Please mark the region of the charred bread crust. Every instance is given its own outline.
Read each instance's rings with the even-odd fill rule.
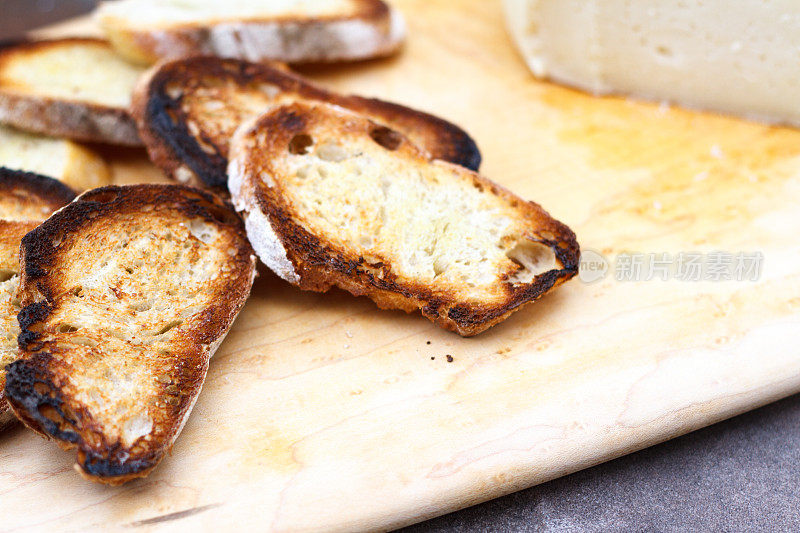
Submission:
[[[377,99],[357,96],[341,96],[329,102],[363,114],[367,117],[383,123],[408,137],[422,148],[427,150],[433,158],[449,162],[477,172],[482,162],[482,156],[476,143],[468,133],[456,125],[435,116],[397,104]],[[421,127],[425,123],[427,129]]]
[[[241,220],[228,202],[213,194],[189,186],[156,184],[144,184],[129,186],[105,186],[85,192],[67,207],[57,213],[22,239],[21,256],[24,284],[29,287],[34,285],[48,300],[58,295],[57,281],[46,277],[49,268],[59,260],[58,249],[54,244],[62,235],[81,231],[82,227],[96,218],[118,214],[125,211],[134,211],[145,205],[172,209],[186,217],[197,217],[232,229],[244,236],[244,230]],[[243,249],[237,251],[237,256],[252,252],[243,242]]]
[[[69,100],[39,95],[26,94],[10,90],[0,82],[0,121],[23,130],[55,137],[63,137],[86,142],[108,143],[129,146],[141,146],[136,124],[128,109],[75,100]],[[93,38],[75,37],[37,41],[23,41],[12,46],[0,48],[0,70],[10,56],[19,52],[70,43],[107,44],[106,40]]]
[[[270,155],[265,155],[255,170],[238,160],[232,161],[229,172],[232,180],[241,181],[241,192],[233,192],[235,205],[240,208],[241,197],[251,195],[257,209],[265,215],[295,273],[295,284],[304,289],[325,292],[335,285],[357,296],[367,296],[384,309],[400,309],[410,312],[419,309],[423,315],[440,326],[464,336],[473,336],[500,322],[522,306],[535,300],[576,275],[578,271],[580,250],[575,234],[568,226],[554,219],[538,204],[523,200],[505,188],[469,170],[458,169],[468,175],[477,189],[502,197],[522,212],[537,236],[533,241],[546,246],[552,250],[561,267],[536,275],[531,283],[515,285],[508,281],[510,274],[506,275],[503,285],[507,296],[501,304],[479,305],[466,302],[453,293],[447,294],[440,289],[435,292],[426,283],[401,280],[395,274],[389,261],[381,257],[375,262],[310,232],[297,222],[294,210],[282,193],[280,179],[276,177],[274,186],[266,186],[258,176],[277,176]],[[287,146],[295,135],[305,133],[311,123],[319,118],[316,109],[296,103],[277,108],[242,127],[236,135],[240,139],[249,132],[266,131],[271,134],[261,136],[252,154],[271,154],[274,146]],[[398,141],[393,151],[411,153],[430,163],[426,155],[399,133],[394,132]],[[373,129],[383,126],[364,119],[358,127]],[[442,165],[456,166],[445,162],[436,162]]]
[[[9,169],[5,167],[0,167],[0,195],[5,196],[15,193],[21,193],[33,197],[39,202],[49,207],[54,211],[71,202],[76,196],[75,192],[66,185],[55,179],[30,172]]]
[[[102,435],[102,428],[93,427],[90,413],[85,409],[76,410],[68,406],[59,390],[62,378],[51,370],[55,359],[51,353],[43,351],[13,362],[6,367],[7,378],[6,392],[15,414],[23,424],[45,437],[53,439],[63,450],[78,448],[77,462],[81,475],[88,479],[113,485],[123,483],[131,479],[148,475],[163,457],[158,449],[133,457],[119,443],[105,444],[98,450],[86,446],[80,431],[76,429],[79,424],[84,424],[88,431]]]
[[[76,194],[68,187],[59,181],[33,173],[8,169],[0,166],[0,206],[5,201],[16,202],[25,201],[46,208],[38,213],[42,218],[72,201]],[[40,221],[16,220],[0,220],[0,275],[19,272],[19,251],[21,239],[38,225]],[[6,400],[4,391],[5,383],[5,370],[0,367],[0,429],[12,422],[14,417]]]
[[[261,49],[256,52],[260,57],[248,58],[257,61],[275,60],[296,63],[332,62],[365,59],[390,55],[399,49],[405,34],[404,23],[400,35],[393,35],[400,16],[381,0],[353,0],[359,6],[350,15],[306,16],[300,17],[289,14],[261,19],[226,20],[179,23],[156,29],[130,27],[106,20],[102,8],[98,13],[98,18],[108,37],[123,55],[138,63],[151,64],[162,60],[199,54],[209,54],[227,57],[241,57],[244,36],[252,27],[257,32],[267,32],[281,41],[312,42],[316,44],[311,55],[296,58],[272,57],[269,51]],[[380,32],[368,40],[369,44],[354,48],[344,41],[339,41],[334,37],[337,32],[330,30],[331,25],[361,23]],[[233,49],[216,49],[212,31],[222,23],[226,26],[224,33],[228,33],[236,45]],[[335,41],[319,41],[324,36]],[[283,30],[283,26],[289,28],[288,34]]]
[[[222,341],[249,294],[255,272],[253,252],[246,238],[242,222],[227,202],[207,192],[185,186],[151,184],[145,185],[102,187],[85,193],[23,238],[21,249],[22,276],[20,291],[23,306],[18,316],[21,332],[18,338],[21,358],[7,367],[6,393],[16,416],[28,427],[46,437],[54,439],[65,449],[77,448],[77,467],[82,476],[91,480],[114,485],[145,476],[163,459],[183,426],[203,384],[210,357]],[[72,370],[60,354],[59,340],[44,338],[48,322],[65,291],[52,272],[60,265],[59,243],[106,216],[113,225],[115,215],[142,213],[144,221],[155,212],[173,214],[183,220],[200,219],[214,225],[230,237],[230,272],[213,301],[197,315],[197,326],[180,334],[170,345],[170,360],[162,363],[177,377],[175,382],[180,391],[177,402],[165,402],[153,416],[166,428],[156,442],[136,443],[128,447],[106,435],[102,425],[81,401],[64,392],[64,386],[71,380]]]
[[[196,121],[194,134],[190,129],[192,120],[183,107],[184,91],[195,91],[208,80],[232,83],[244,89],[260,84],[268,84],[279,88],[282,96],[299,99],[331,103],[365,115],[407,135],[433,156],[477,171],[481,162],[481,154],[474,140],[461,128],[438,117],[403,106],[376,99],[339,95],[314,85],[302,77],[278,67],[238,60],[204,56],[196,56],[163,63],[142,77],[134,93],[132,109],[139,126],[139,133],[153,162],[169,176],[179,180],[186,179],[178,174],[184,166],[191,171],[191,184],[212,188],[218,191],[226,191],[228,155],[230,135],[217,138],[203,130],[203,124]],[[181,87],[178,95],[170,90],[173,86]]]
[[[62,417],[68,420],[73,424],[78,423],[62,409],[63,402],[57,392],[57,387],[54,382],[55,378],[49,370],[47,364],[52,357],[50,353],[36,353],[30,360],[17,360],[6,366],[7,376],[14,376],[13,379],[8,379],[5,389],[6,394],[22,407],[17,415],[28,427],[37,427],[40,433],[51,436],[56,440],[74,444],[79,441],[79,436],[74,430],[62,430],[56,422],[42,414],[48,407],[54,410]],[[53,396],[45,395],[38,390],[41,386],[56,392]]]
[[[11,272],[17,272],[19,267],[18,252],[22,237],[37,226],[39,222],[28,222],[0,220],[0,274],[7,274]],[[0,367],[0,432],[16,420],[6,400],[4,389],[6,380],[4,367]],[[0,330],[0,336],[9,332]],[[1,318],[12,318],[7,315]]]

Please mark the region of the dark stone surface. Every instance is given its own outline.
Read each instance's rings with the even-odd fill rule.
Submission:
[[[0,0],[0,42],[19,38],[27,31],[41,26],[58,22],[68,18],[88,13],[96,4],[98,0]]]
[[[577,532],[631,531],[663,532],[684,531],[800,531],[800,394],[776,403],[668,442],[542,485],[404,529],[404,533],[430,532],[521,531]]]

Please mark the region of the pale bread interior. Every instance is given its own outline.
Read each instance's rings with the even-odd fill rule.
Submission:
[[[0,86],[7,92],[90,103],[125,109],[129,107],[134,86],[143,69],[124,61],[107,43],[88,41],[65,41],[49,46],[37,46],[17,51],[0,64]]]
[[[92,150],[72,141],[23,132],[13,128],[0,125],[0,165],[10,169],[32,172],[59,180],[76,190],[84,190],[109,184],[111,180],[110,170],[104,160]]]
[[[216,153],[216,148],[203,143],[202,137],[205,136],[218,142],[224,142],[226,147],[230,139],[240,125],[248,119],[256,116],[271,107],[275,107],[285,102],[293,101],[292,95],[287,95],[276,85],[268,83],[259,83],[244,88],[232,80],[226,80],[221,83],[209,79],[207,84],[197,87],[190,91],[184,91],[179,82],[166,87],[171,96],[181,96],[182,111],[187,114],[187,128],[204,151],[210,154]]]
[[[146,223],[141,223],[140,214],[120,215],[112,227],[103,227],[103,220],[72,236],[66,235],[59,251],[61,258],[51,273],[65,289],[44,325],[43,341],[55,342],[64,363],[74,369],[61,392],[86,406],[112,442],[116,439],[128,448],[141,437],[147,442],[158,418],[150,411],[163,404],[174,405],[179,401],[179,378],[180,364],[167,363],[181,357],[171,351],[182,344],[176,338],[192,328],[203,328],[197,321],[200,315],[218,296],[207,289],[219,278],[229,273],[231,255],[235,253],[226,237],[217,227],[200,219],[183,220],[153,212]]]
[[[174,358],[172,341],[186,329],[199,326],[192,323],[203,309],[210,305],[215,295],[206,289],[209,283],[227,272],[230,255],[223,236],[216,227],[200,219],[181,221],[152,214],[153,220],[143,225],[135,215],[114,225],[114,231],[102,228],[90,228],[71,239],[57,268],[57,275],[68,292],[60,298],[45,327],[45,340],[52,340],[65,349],[59,355],[75,369],[63,391],[89,408],[92,415],[104,428],[104,434],[128,446],[152,431],[154,419],[148,408],[161,403],[178,402],[178,386],[174,385],[174,395],[163,396],[164,386],[180,382],[178,376],[169,375],[163,364],[154,364],[150,361]],[[87,257],[86,250],[95,250],[95,255]]]
[[[11,363],[16,357],[18,352],[17,345],[17,337],[20,331],[17,319],[17,315],[20,309],[17,294],[17,290],[19,283],[18,268],[12,269],[0,266],[0,379],[0,384],[4,384],[5,365]],[[10,255],[8,250],[3,250],[4,246],[0,243],[0,255]],[[13,255],[15,260],[17,254],[15,249]],[[4,407],[0,404],[0,413]]]
[[[535,242],[529,232],[530,225],[508,198],[491,193],[486,186],[478,187],[469,172],[457,166],[436,161],[424,164],[394,155],[392,134],[369,136],[350,136],[341,143],[339,130],[296,135],[281,154],[275,154],[274,163],[278,169],[281,191],[302,225],[314,233],[375,263],[388,259],[394,272],[405,279],[437,289],[457,291],[464,300],[485,303],[501,301],[508,297],[499,281],[509,272],[511,283],[529,283],[537,275],[557,267],[555,255],[549,247]],[[262,174],[269,186],[273,177]]]

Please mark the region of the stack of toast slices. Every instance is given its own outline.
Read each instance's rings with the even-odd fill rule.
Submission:
[[[418,312],[441,327],[466,337],[479,334],[576,275],[580,251],[574,233],[544,210],[479,174],[481,153],[467,132],[442,118],[387,101],[334,93],[293,72],[286,63],[354,61],[397,53],[406,35],[402,15],[381,0],[286,0],[277,4],[244,0],[121,0],[102,4],[96,17],[108,40],[85,37],[19,43],[0,49],[0,234],[0,426],[15,417],[36,432],[77,453],[77,469],[86,479],[114,485],[148,474],[167,455],[199,395],[210,360],[250,295],[258,259],[284,280],[304,290],[324,292],[334,287],[371,299],[381,308]],[[143,146],[152,162],[177,184],[114,186],[104,154],[123,148]]]
[[[66,38],[53,40],[25,42],[0,48],[0,166],[42,174],[62,181],[79,192],[111,183],[111,169],[93,143],[141,146],[136,125],[129,110],[132,90],[142,71],[140,67],[133,66],[119,57],[107,41],[95,38]]]

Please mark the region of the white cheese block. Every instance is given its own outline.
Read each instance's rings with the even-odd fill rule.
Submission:
[[[547,78],[597,94],[625,94],[652,100],[674,102],[689,107],[735,114],[760,121],[800,125],[800,0],[504,0],[509,29],[533,73],[539,78]]]

